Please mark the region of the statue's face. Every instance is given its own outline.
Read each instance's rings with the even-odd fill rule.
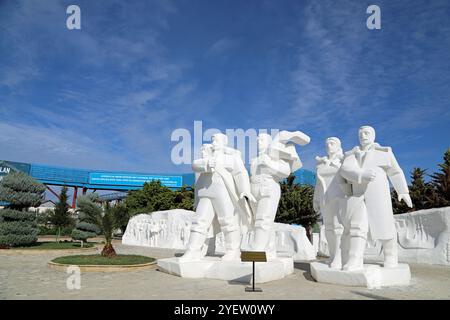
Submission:
[[[333,139],[327,139],[326,142],[326,147],[328,155],[332,154],[336,154],[339,150],[340,149],[340,145],[339,145],[338,141],[337,141]]]
[[[226,145],[225,141],[225,137],[223,135],[215,134],[217,135],[213,135],[212,140],[212,144],[214,149],[217,150],[222,148]]]
[[[360,145],[363,146],[367,146],[373,144],[375,141],[375,135],[374,131],[369,128],[363,128],[359,130],[359,137]]]
[[[259,135],[257,139],[258,149],[258,150],[262,151],[267,149],[268,148],[270,143],[270,139],[269,136],[265,135]]]

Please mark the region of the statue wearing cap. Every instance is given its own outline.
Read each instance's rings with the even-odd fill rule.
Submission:
[[[345,153],[345,157],[339,172],[351,187],[351,193],[346,202],[342,218],[344,225],[344,235],[347,242],[345,247],[348,248],[348,259],[345,263],[343,269],[351,271],[363,268],[363,258],[368,233],[372,240],[378,240],[382,243],[384,254],[384,268],[394,267],[398,266],[397,235],[393,216],[389,180],[400,198],[411,208],[412,204],[405,176],[396,159],[390,147],[383,147],[375,142],[375,130],[369,126],[364,126],[359,129],[359,137],[360,145]]]
[[[216,217],[225,238],[225,252],[222,261],[240,260],[240,247],[242,235],[247,230],[251,223],[252,217],[248,201],[256,201],[251,194],[249,177],[239,151],[227,146],[228,140],[226,135],[219,133],[212,136],[212,145],[204,145],[202,149],[202,158],[194,160],[192,167],[197,176],[196,187],[196,216],[192,224],[187,252],[179,259],[187,261],[194,261],[201,260],[206,252],[204,248],[208,233],[213,225],[213,221]]]

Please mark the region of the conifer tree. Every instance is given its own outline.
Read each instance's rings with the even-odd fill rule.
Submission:
[[[55,206],[55,208],[49,218],[50,221],[54,227],[58,229],[56,236],[56,240],[58,243],[61,233],[61,228],[67,227],[72,225],[73,221],[70,215],[68,202],[68,197],[67,192],[68,190],[66,186],[63,186],[60,193],[58,201]]]
[[[291,224],[293,223],[302,225],[305,229],[309,240],[312,242],[312,228],[317,221],[320,215],[315,212],[313,208],[313,202],[314,188],[308,185],[302,185],[295,183],[295,175],[291,174],[286,180],[281,183],[281,196],[275,221],[278,222]]]
[[[42,202],[44,198],[45,186],[34,179],[25,173],[21,172],[13,172],[4,177],[0,183],[0,201],[8,203],[5,209],[0,210],[0,246],[5,247],[24,246],[31,245],[37,242],[38,231],[36,214],[27,210],[31,207],[38,207]]]
[[[433,198],[435,207],[441,207],[450,206],[450,147],[444,154],[444,162],[438,165],[440,169],[438,170],[441,172],[437,172],[431,175],[431,183],[433,187],[433,193],[434,191]]]

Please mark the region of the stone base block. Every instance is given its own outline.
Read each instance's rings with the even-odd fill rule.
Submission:
[[[400,264],[394,268],[385,268],[379,265],[373,264],[365,264],[363,270],[355,271],[346,271],[331,269],[326,263],[320,262],[314,262],[310,264],[312,277],[318,282],[328,283],[349,286],[355,286],[371,288],[376,288],[390,286],[396,286],[409,285],[411,277],[410,269],[407,264]]]
[[[252,262],[230,261],[222,261],[217,257],[206,257],[200,261],[182,261],[178,258],[174,257],[175,258],[159,259],[157,263],[159,270],[185,278],[206,278],[250,283],[252,278]],[[281,257],[265,262],[255,262],[255,283],[263,283],[281,279],[294,272],[294,264],[292,258],[285,257]]]

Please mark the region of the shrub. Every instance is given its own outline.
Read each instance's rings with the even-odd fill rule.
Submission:
[[[36,225],[34,213],[27,212],[8,209],[0,210],[0,245],[3,246],[12,246],[10,247],[29,245],[36,242],[39,231]]]
[[[0,234],[0,246],[8,246],[12,247],[25,246],[31,245],[37,242],[37,233],[35,229],[32,234]]]
[[[102,210],[100,206],[94,201],[97,200],[98,196],[94,194],[88,194],[90,195],[83,196],[78,199],[78,207],[77,211],[79,215],[77,224],[71,235],[73,239],[78,240],[87,241],[88,238],[91,238],[101,234],[101,230],[98,225],[98,221],[102,215]]]
[[[26,211],[30,207],[36,207],[40,205],[43,199],[43,195],[46,187],[26,174],[21,172],[14,172],[4,177],[0,184],[0,201],[4,201],[9,203],[8,207],[0,211],[0,246],[4,247],[17,246],[23,246],[30,245],[36,242],[39,231],[36,221],[36,214]]]
[[[30,176],[22,172],[15,172],[5,176],[2,180],[0,186],[0,197],[1,201],[9,202],[10,203],[9,207],[16,209],[25,209],[31,207],[36,207],[40,205],[43,199],[43,195],[45,191],[45,186],[34,179]]]

